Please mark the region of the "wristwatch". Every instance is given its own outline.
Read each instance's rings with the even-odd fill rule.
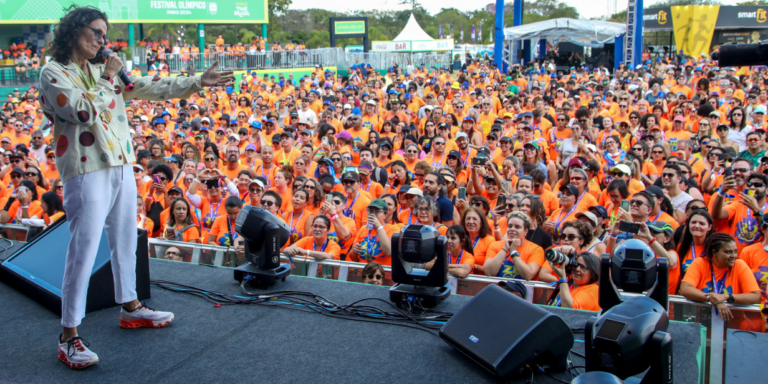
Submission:
[[[108,76],[104,74],[103,75],[102,73],[101,78],[106,80],[109,81],[112,79]]]
[[[731,295],[730,292],[728,298],[726,302],[730,304],[733,304],[735,302],[735,298],[732,293]]]

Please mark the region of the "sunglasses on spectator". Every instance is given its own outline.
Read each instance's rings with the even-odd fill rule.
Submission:
[[[471,206],[476,207],[482,207],[482,203],[480,202],[472,202],[468,204]]]
[[[751,139],[747,139],[747,142],[752,143],[758,142],[762,141],[758,138],[749,138]]]
[[[24,174],[28,177],[34,177],[38,176],[38,173],[32,172],[27,172]]]
[[[664,152],[662,151],[652,151],[652,154],[664,154]]]
[[[749,172],[750,170],[747,168],[732,168],[733,172],[736,173],[740,173],[744,174]]]
[[[262,193],[263,191],[263,189],[259,188],[253,188],[249,189],[249,192],[252,193]]]
[[[674,173],[662,173],[662,178],[672,178],[676,176],[678,176]]]
[[[262,200],[260,203],[260,205],[268,207],[275,206],[276,204],[275,202],[270,200],[271,201],[266,201]]]
[[[364,276],[367,277],[368,279],[375,280],[382,280],[383,278],[383,276],[379,274],[371,274]]]
[[[633,199],[634,200],[630,200],[630,205],[633,206],[639,206],[646,205],[646,203],[641,200]]]
[[[562,233],[559,238],[560,238],[561,241],[567,240],[570,241],[574,241],[577,239],[581,239],[581,236],[580,236],[573,234],[568,234]]]

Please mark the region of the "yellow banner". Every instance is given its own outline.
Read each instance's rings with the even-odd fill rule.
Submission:
[[[673,6],[671,9],[675,40],[678,51],[681,50],[687,55],[697,57],[704,55],[708,56],[712,38],[719,12],[720,5],[702,5],[700,6]]]

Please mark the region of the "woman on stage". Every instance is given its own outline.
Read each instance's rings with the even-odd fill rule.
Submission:
[[[170,323],[174,318],[172,313],[155,311],[139,303],[135,288],[135,274],[137,238],[135,223],[137,192],[131,165],[136,160],[124,108],[124,97],[131,99],[160,100],[183,98],[210,86],[225,86],[233,81],[231,73],[218,74],[214,72],[216,62],[201,75],[192,77],[146,77],[130,76],[135,88],[129,92],[118,76],[123,64],[115,53],[107,57],[105,64],[91,64],[88,60],[96,57],[106,38],[109,27],[107,15],[96,8],[73,6],[55,27],[53,40],[48,51],[52,59],[40,72],[41,109],[54,126],[56,164],[64,184],[64,206],[69,224],[71,238],[68,247],[62,286],[62,333],[58,340],[58,358],[72,368],[84,368],[99,362],[98,357],[78,334],[78,327],[85,316],[86,295],[90,276],[103,230],[107,232],[115,283],[115,301],[122,304],[120,323],[123,328],[161,327]]]

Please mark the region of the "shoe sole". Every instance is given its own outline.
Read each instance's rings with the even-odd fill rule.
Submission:
[[[58,356],[59,360],[63,362],[68,365],[71,369],[82,369],[93,365],[99,362],[98,358],[94,361],[93,361],[86,363],[80,364],[74,363],[69,361],[66,355],[63,351],[59,351]]]
[[[120,319],[120,327],[127,329],[132,329],[145,327],[150,328],[161,328],[166,326],[171,323],[175,319],[172,317],[165,321],[155,321],[138,319],[136,320],[130,320]]]

